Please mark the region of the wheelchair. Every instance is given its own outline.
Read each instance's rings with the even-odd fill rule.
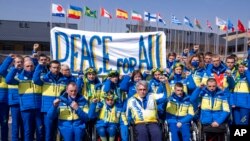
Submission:
[[[91,131],[90,130],[91,134],[92,135],[88,134],[90,135],[87,140],[90,141],[101,141],[101,139],[97,132],[96,126],[94,125],[93,124]],[[117,134],[115,137],[115,141],[121,141],[122,140],[121,137],[120,133],[120,129],[118,129]],[[108,141],[108,136],[107,139]]]
[[[135,125],[136,124],[132,124],[128,127],[129,133],[128,141],[136,141]],[[160,119],[159,123],[160,129],[161,127],[162,135],[162,141],[167,141],[168,136],[164,136],[167,134],[164,134],[168,131],[168,127],[165,127],[164,121],[161,121]]]
[[[190,140],[193,141],[201,141],[201,135],[200,130],[196,123],[193,121],[191,121],[190,132],[191,136]],[[165,120],[164,126],[164,130],[163,139],[165,141],[172,141],[171,134],[170,130],[169,129],[168,124]],[[178,135],[180,140],[182,141],[182,136],[180,132],[179,133]]]
[[[201,130],[200,136],[202,140],[207,141],[207,140],[212,141],[229,141],[230,139],[230,130],[228,124],[229,123],[223,123],[220,128],[211,127],[210,125],[203,125],[200,123],[201,128],[200,132]]]

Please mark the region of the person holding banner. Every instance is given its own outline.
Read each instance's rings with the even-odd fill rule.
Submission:
[[[97,75],[97,70],[91,66],[84,71],[84,78],[80,80],[79,93],[80,91],[88,102],[90,104],[93,99],[97,99],[100,100],[101,96],[101,89],[102,85]]]

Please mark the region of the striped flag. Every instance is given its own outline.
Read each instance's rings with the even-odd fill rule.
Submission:
[[[113,17],[111,15],[106,9],[102,8],[101,8],[100,12],[101,10],[100,14],[103,18],[104,17],[111,19]]]
[[[142,15],[135,11],[132,11],[131,16],[132,21],[133,20],[142,21]]]
[[[227,22],[224,20],[220,18],[216,17],[216,24],[219,28],[221,30],[226,31],[227,29]]]
[[[160,15],[161,14],[156,15],[158,16],[158,22],[160,22],[164,24],[165,26],[166,24],[166,23]]]
[[[173,14],[171,17],[171,22],[175,24],[180,25],[182,24],[180,20],[178,20]]]
[[[184,24],[185,24],[192,28],[193,28],[193,24],[191,22],[188,17],[185,16],[184,18],[184,22],[183,20]]]
[[[120,9],[116,9],[116,17],[119,18],[126,19],[127,21],[128,17],[128,12],[124,10]]]
[[[76,19],[80,19],[80,18],[82,14],[82,8],[70,5],[70,8],[68,10],[68,18]]]

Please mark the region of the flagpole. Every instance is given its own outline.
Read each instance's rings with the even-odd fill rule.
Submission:
[[[68,10],[70,6],[68,4],[68,8],[66,13],[67,13],[65,17],[66,19],[65,28],[68,28],[68,19],[69,21],[68,16]]]
[[[227,28],[226,35],[226,39],[225,52],[225,57],[224,58],[228,57],[227,56],[228,48],[228,30]]]
[[[177,45],[176,42],[176,28],[175,30],[174,37],[175,41],[174,46],[174,52],[176,52],[177,54],[176,48],[177,50],[176,45]]]
[[[52,0],[50,2],[50,8],[51,6],[50,11],[50,32],[52,28]],[[53,57],[52,46],[51,41],[51,37],[50,40],[50,55],[52,59]]]
[[[238,30],[236,31],[236,35],[235,48],[235,54],[237,54],[238,49],[237,51],[238,45]]]
[[[157,13],[156,21],[157,27],[157,32],[158,30],[158,23],[159,19],[158,14],[160,13]]]
[[[172,42],[171,44],[172,36],[171,23],[171,21],[169,21],[169,48],[170,52],[173,52],[172,47]]]

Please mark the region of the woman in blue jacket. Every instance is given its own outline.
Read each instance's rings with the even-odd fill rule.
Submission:
[[[58,127],[60,132],[63,137],[64,141],[82,141],[84,136],[84,133],[85,125],[89,118],[88,117],[88,104],[86,100],[81,94],[77,93],[77,86],[74,82],[70,82],[67,86],[66,88],[66,92],[61,95],[60,98],[54,100],[53,103],[52,107],[48,110],[47,116],[53,120],[54,119],[58,118]]]

